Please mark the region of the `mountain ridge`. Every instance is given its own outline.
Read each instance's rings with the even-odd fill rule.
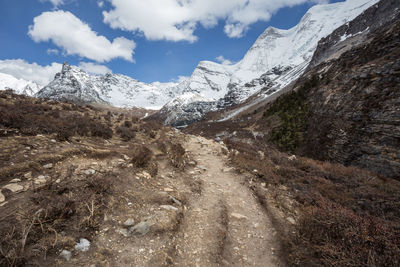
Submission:
[[[174,92],[167,90],[172,86],[165,86],[165,84],[157,83],[157,85],[144,83],[130,77],[120,74],[91,75],[77,67],[64,63],[61,72],[56,74],[55,79],[37,93],[36,96],[40,98],[78,100],[85,102],[93,102],[110,104],[119,107],[139,107],[151,109],[157,109],[174,96]],[[172,82],[170,85],[174,85]]]
[[[34,96],[40,89],[40,85],[35,82],[17,78],[12,75],[0,72],[0,90],[5,90],[10,89],[14,91],[15,93],[19,94],[23,94],[29,96]]]
[[[242,102],[256,93],[262,91],[261,97],[265,97],[283,88],[299,77],[306,69],[311,60],[321,38],[325,37],[340,26],[352,20],[379,0],[357,0],[321,5],[315,5],[306,13],[297,25],[287,30],[283,30],[272,27],[268,27],[258,38],[240,62],[233,65],[224,65],[206,61],[202,61],[187,80],[177,86],[182,91],[200,93],[203,97],[213,99],[223,96],[212,103],[205,104],[197,102],[198,108],[204,112],[201,116],[190,117],[190,114],[183,114],[182,111],[187,110],[191,112],[196,109],[196,103],[187,103],[185,107],[181,107],[166,105],[153,117],[161,121],[167,122],[175,126],[182,126],[195,122],[209,112],[219,110]],[[218,87],[210,85],[210,81],[217,81]],[[216,73],[222,73],[222,75],[213,75]],[[182,117],[189,118],[182,121]],[[210,109],[204,109],[205,105]]]
[[[224,65],[209,61],[200,61],[190,77],[179,84],[171,83],[165,84],[157,83],[147,84],[126,76],[118,74],[107,74],[103,76],[93,75],[87,73],[78,68],[65,63],[60,73],[56,75],[54,80],[40,90],[35,96],[43,98],[71,100],[79,102],[95,102],[108,104],[120,107],[136,107],[160,110],[160,117],[172,125],[183,125],[197,120],[202,117],[208,112],[222,109],[242,102],[256,93],[262,91],[264,96],[276,92],[300,76],[307,67],[320,39],[326,36],[342,24],[350,21],[378,0],[355,0],[331,4],[315,5],[307,12],[297,25],[287,30],[283,30],[272,27],[268,27],[257,39],[253,45],[240,61],[232,65]],[[201,111],[201,117],[197,113],[194,120],[188,113],[183,116],[188,119],[183,121],[175,115],[189,112],[193,110]],[[185,93],[201,96],[189,98],[182,102],[178,99]],[[181,102],[188,107],[179,107],[175,104]],[[170,108],[176,108],[182,111],[178,113]],[[188,99],[194,99],[189,104]],[[168,104],[173,101],[175,105]]]

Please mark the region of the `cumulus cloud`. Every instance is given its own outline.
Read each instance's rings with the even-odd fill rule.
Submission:
[[[89,73],[100,75],[104,75],[108,73],[112,73],[112,70],[107,67],[103,65],[97,64],[90,62],[80,62],[79,67]]]
[[[225,0],[216,1],[211,0],[109,0],[113,9],[103,12],[104,22],[108,24],[113,28],[139,33],[143,33],[146,38],[152,40],[187,41],[194,42],[198,39],[194,32],[199,24],[206,28],[211,28],[217,25],[219,20],[223,20],[225,24],[224,30],[227,36],[234,38],[238,38],[243,36],[249,28],[250,25],[258,21],[268,21],[273,13],[277,12],[281,8],[305,3],[326,2],[327,0]]]
[[[222,64],[225,65],[230,65],[234,64],[234,62],[228,59],[224,58],[225,57],[221,55],[217,57],[216,56],[216,60]]]
[[[97,4],[99,8],[103,8],[104,4],[104,1],[97,1]]]
[[[40,2],[51,2],[49,3],[53,4],[54,7],[57,7],[64,4],[65,1],[63,0],[40,0]]]
[[[59,53],[60,52],[56,49],[47,49],[47,54],[52,55],[58,55]]]
[[[42,86],[46,85],[53,80],[56,73],[61,71],[63,65],[58,63],[53,63],[49,65],[45,66],[38,65],[37,63],[29,63],[22,59],[12,59],[10,60],[0,60],[0,72],[8,74],[14,76],[15,78],[33,81]]]
[[[64,50],[65,54],[70,55],[77,55],[99,62],[105,62],[117,58],[121,58],[133,62],[133,56],[136,45],[134,41],[121,37],[116,38],[111,42],[106,37],[99,35],[90,28],[89,25],[83,22],[73,14],[67,11],[60,11],[45,12],[34,18],[34,24],[29,27],[29,36],[36,42],[46,42],[51,41],[60,48]]]

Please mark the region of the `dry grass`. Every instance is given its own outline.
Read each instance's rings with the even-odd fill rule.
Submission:
[[[292,247],[292,262],[303,265],[346,266],[398,266],[400,262],[399,235],[396,224],[368,214],[362,215],[348,208],[321,197],[314,206],[308,208],[300,220],[298,229],[298,233]]]
[[[292,229],[289,225],[285,228],[293,230],[293,235],[290,230],[282,234],[289,233],[283,240],[289,265],[314,266],[398,266],[400,261],[400,184],[397,180],[385,179],[367,171],[332,163],[321,162],[305,158],[298,158],[294,160],[289,160],[288,155],[267,147],[263,151],[265,158],[261,157],[258,152],[261,148],[238,142],[226,141],[231,151],[230,156],[233,164],[242,170],[255,173],[259,180],[267,184],[269,191],[257,190],[256,195],[261,198],[267,198],[267,194],[274,197],[276,203],[284,213],[294,217],[299,211],[298,222]],[[283,200],[282,195],[287,195],[296,202],[289,205]]]
[[[42,165],[50,163],[56,163],[72,157],[76,155],[81,155],[85,154],[87,157],[98,158],[102,158],[110,156],[116,153],[109,150],[104,150],[89,148],[80,148],[78,149],[69,149],[65,150],[58,154],[48,154],[37,156],[34,160],[21,162],[13,165],[0,168],[0,182],[12,176],[15,176],[22,173],[30,170],[34,170],[39,171],[43,169]]]
[[[0,92],[0,134],[5,133],[0,138],[0,185],[4,184],[13,178],[20,178],[19,184],[23,186],[25,191],[13,193],[9,190],[2,191],[6,199],[0,207],[0,266],[35,266],[54,265],[59,259],[60,251],[64,249],[71,251],[80,237],[94,241],[104,219],[104,214],[114,210],[121,212],[129,207],[121,207],[121,203],[129,197],[135,212],[134,220],[138,220],[148,212],[141,209],[147,202],[139,196],[149,198],[157,186],[152,179],[135,180],[135,173],[146,171],[154,178],[158,173],[158,162],[151,148],[164,160],[168,160],[167,156],[160,155],[157,149],[158,144],[163,145],[166,152],[170,150],[173,137],[164,133],[168,130],[153,122],[144,123],[125,110],[111,112],[106,110],[89,106],[79,106],[69,103],[36,99]],[[172,149],[175,160],[179,165],[182,146],[174,145]],[[47,184],[38,184],[39,175],[45,175]],[[89,166],[95,170],[95,174],[89,176],[86,171]],[[43,165],[53,163],[54,167],[47,169]],[[112,129],[119,134],[112,137]],[[16,112],[3,113],[4,109]],[[131,157],[131,162],[127,162],[126,156]]]
[[[63,179],[58,183],[50,181],[45,185],[37,188],[31,193],[26,195],[22,205],[18,207],[9,207],[0,220],[0,234],[2,238],[0,245],[0,266],[9,266],[35,265],[49,254],[57,253],[61,249],[71,249],[79,237],[85,237],[91,239],[97,230],[103,218],[103,214],[116,179],[112,173],[88,177],[80,181],[75,180],[70,176]]]
[[[93,136],[108,139],[112,137],[113,133],[112,129],[102,121],[101,117],[105,117],[108,115],[102,113],[100,117],[94,117],[96,111],[91,107],[83,107],[68,103],[61,103],[54,101],[47,101],[39,99],[35,99],[23,96],[10,94],[9,92],[0,92],[0,128],[4,128],[16,131],[24,135],[50,134],[53,133],[57,134],[57,138],[61,141],[69,140],[73,135],[88,136]]]

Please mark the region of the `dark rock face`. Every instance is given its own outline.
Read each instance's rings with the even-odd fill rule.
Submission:
[[[308,125],[302,150],[304,154],[318,159],[336,161],[348,165],[354,165],[374,171],[388,177],[400,179],[400,20],[395,19],[392,24],[385,23],[386,26],[372,32],[368,36],[369,41],[349,50],[341,55],[338,59],[325,62],[309,70],[303,77],[318,76],[320,85],[309,90],[307,100],[310,106],[310,113],[307,124]],[[377,5],[383,6],[395,2],[400,6],[400,1],[383,1]],[[367,9],[366,13],[372,12]],[[302,83],[301,78],[298,83]]]
[[[396,0],[381,0],[381,1],[363,12],[363,13],[353,20],[336,29],[332,34],[320,40],[309,66],[311,67],[315,66],[323,61],[338,50],[338,47],[334,46],[340,42],[342,36],[347,36],[360,35],[360,33],[372,32],[385,26],[392,23],[393,21],[400,20],[400,1]],[[365,41],[364,38],[353,38],[352,44],[357,45]]]

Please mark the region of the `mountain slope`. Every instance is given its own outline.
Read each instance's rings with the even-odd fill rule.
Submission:
[[[11,75],[3,73],[0,73],[0,90],[12,89],[13,90],[18,94],[24,94],[30,96],[32,96],[37,93],[40,89],[40,85],[32,81],[27,81],[22,79],[18,79]]]
[[[352,165],[367,169],[387,177],[399,179],[400,167],[400,93],[399,89],[400,79],[400,2],[395,0],[382,0],[346,26],[345,31],[339,29],[321,41],[314,57],[319,64],[310,67],[294,82],[277,93],[264,99],[259,95],[247,102],[227,112],[219,112],[210,120],[191,125],[186,130],[190,133],[207,133],[208,137],[219,138],[239,139],[249,143],[258,142],[273,144],[282,150],[300,154],[320,160],[337,162],[347,165]],[[325,40],[341,40],[341,36],[360,31],[343,41],[333,42],[329,45]],[[287,92],[278,97],[279,92]]]
[[[161,83],[148,84],[141,82],[124,75],[116,74],[107,74],[103,76],[92,75],[76,67],[64,63],[63,67],[60,73],[56,74],[55,79],[36,94],[36,97],[54,99],[64,99],[82,102],[87,102],[104,103],[119,107],[141,107],[151,109],[158,109],[174,97],[177,93],[168,89],[176,84],[159,84]]]
[[[66,99],[81,102],[92,102],[105,103],[120,107],[138,107],[152,109],[159,109],[172,100],[175,104],[165,105],[159,116],[172,125],[185,124],[198,120],[207,112],[242,102],[255,93],[263,90],[265,96],[275,92],[299,77],[308,65],[320,39],[326,36],[339,26],[351,20],[379,0],[352,0],[344,2],[326,5],[317,5],[311,8],[296,26],[288,30],[280,30],[270,26],[257,40],[241,61],[233,65],[224,65],[206,61],[200,62],[190,78],[178,84],[163,84],[159,83],[147,84],[123,75],[109,74],[102,76],[91,75],[75,67],[64,64],[62,71],[56,75],[55,79],[36,94],[39,98]],[[181,100],[174,101],[174,97],[179,97],[184,93],[197,94],[202,98],[201,102],[198,97],[189,98],[182,102],[183,107],[177,107]],[[193,110],[197,110],[193,116],[190,114]],[[193,102],[186,101],[193,98]],[[177,108],[183,112],[176,112]],[[187,118],[182,121],[181,116]]]
[[[217,104],[208,106],[217,106],[221,108],[237,104],[245,100],[250,96],[262,90],[268,95],[279,90],[293,81],[302,74],[310,62],[320,39],[325,37],[338,27],[352,20],[379,0],[353,0],[331,4],[314,6],[310,9],[296,26],[288,30],[282,30],[270,27],[260,36],[241,61],[233,65],[223,65],[212,62],[201,61],[189,79],[178,85],[179,91],[188,92],[195,92],[206,98],[218,102]],[[178,118],[173,118],[173,111],[166,120],[176,126]],[[163,108],[162,114],[168,114],[168,105]]]

